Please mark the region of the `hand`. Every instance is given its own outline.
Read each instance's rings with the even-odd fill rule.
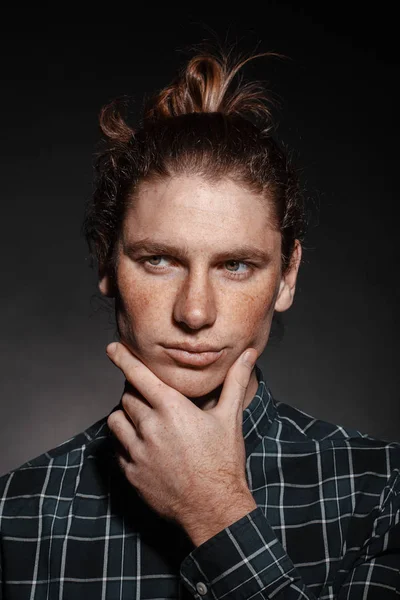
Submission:
[[[247,484],[245,472],[245,448],[242,430],[243,404],[257,354],[255,349],[249,349],[240,356],[228,371],[219,400],[213,408],[203,411],[183,395],[163,382],[121,343],[112,343],[107,348],[108,356],[123,372],[131,386],[122,396],[122,409],[111,413],[108,419],[108,425],[126,452],[119,454],[118,461],[128,481],[134,486],[145,501],[161,516],[175,521],[196,537],[195,530],[201,539],[209,537],[256,507]],[[200,526],[203,517],[205,529]]]

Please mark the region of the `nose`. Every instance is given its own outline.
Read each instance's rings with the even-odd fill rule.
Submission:
[[[207,273],[203,271],[188,274],[178,292],[174,306],[174,318],[177,323],[183,324],[192,329],[196,330],[207,326],[211,326],[215,321],[217,316],[216,305],[213,288]]]

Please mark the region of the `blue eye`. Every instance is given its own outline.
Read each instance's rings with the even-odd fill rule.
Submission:
[[[228,260],[223,263],[224,276],[233,279],[240,280],[248,278],[252,273],[254,269],[251,265],[246,262],[235,260]],[[140,259],[140,262],[145,265],[150,272],[159,273],[169,272],[170,268],[174,266],[175,262],[171,257],[162,255],[148,255]],[[218,268],[221,268],[221,263]]]
[[[243,262],[237,261],[231,260],[233,261],[227,261],[226,265],[230,265],[234,267],[231,269],[228,268],[228,271],[236,273],[242,273],[247,271],[248,270],[248,266],[247,264]],[[241,265],[245,267],[244,269],[239,269],[240,264]]]

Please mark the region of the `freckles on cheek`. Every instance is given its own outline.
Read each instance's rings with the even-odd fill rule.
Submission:
[[[241,328],[245,337],[249,337],[254,340],[265,334],[272,320],[274,299],[273,294],[273,290],[269,290],[266,294],[265,289],[258,292],[250,293],[241,292],[232,307],[231,316]]]
[[[126,276],[122,276],[118,278],[117,284],[119,292],[119,295],[122,306],[126,309],[138,308],[144,304],[148,298],[150,294],[147,288],[142,285],[138,284],[138,282],[133,279]]]
[[[165,295],[161,294],[157,286],[153,286],[139,278],[121,276],[118,280],[119,298],[117,311],[119,324],[121,332],[125,332],[130,335],[140,336],[140,332],[152,330],[156,327],[168,308],[165,305]]]

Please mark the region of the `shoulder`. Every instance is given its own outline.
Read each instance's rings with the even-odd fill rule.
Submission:
[[[16,512],[21,503],[26,504],[30,501],[35,504],[43,495],[56,497],[61,495],[61,491],[65,489],[65,480],[68,479],[68,489],[75,489],[75,483],[81,473],[84,463],[98,452],[100,448],[104,446],[109,438],[109,432],[106,416],[87,429],[54,448],[27,462],[19,467],[0,477],[0,519],[5,513]]]
[[[380,440],[354,429],[331,423],[314,417],[299,409],[277,401],[277,414],[276,419],[280,426],[278,438],[282,445],[286,442],[291,446],[303,451],[308,448],[312,453],[323,455],[323,461],[330,463],[334,461],[335,466],[339,471],[344,471],[350,476],[359,477],[368,475],[384,479],[400,490],[400,443],[393,441]]]
[[[282,423],[283,431],[290,434],[296,438],[302,438],[312,441],[337,440],[347,440],[352,441],[357,445],[389,445],[400,448],[400,443],[392,441],[383,441],[375,438],[354,428],[345,427],[339,424],[335,424],[315,417],[293,406],[277,401],[277,419]]]

